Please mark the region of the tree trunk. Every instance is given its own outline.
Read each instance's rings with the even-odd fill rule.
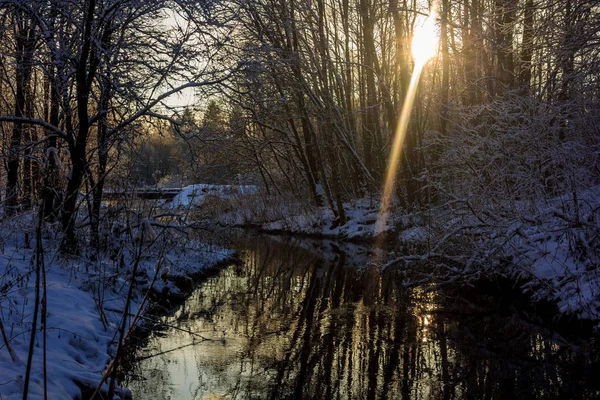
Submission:
[[[22,13],[16,11],[15,20],[15,56],[16,62],[15,81],[15,99],[14,116],[20,118],[26,115],[25,111],[32,69],[32,60],[35,43],[35,33],[31,25],[30,21],[26,21]],[[7,165],[7,182],[6,205],[6,212],[9,216],[14,214],[20,209],[19,192],[19,175],[21,152],[21,148],[24,138],[24,129],[30,129],[20,122],[14,122],[12,132]]]
[[[57,146],[57,141],[54,132],[47,130],[46,135],[48,138],[45,150],[45,155],[47,159],[45,182],[43,190],[43,213],[46,220],[52,221],[56,220],[58,216],[57,209],[59,208],[61,201],[59,193],[62,191],[59,173]],[[50,75],[45,83],[46,101],[45,119],[53,126],[59,126],[59,98],[56,71],[52,68],[49,72]]]
[[[310,122],[304,99],[304,95],[299,88],[302,87],[303,80],[302,73],[299,63],[301,58],[300,55],[298,32],[295,23],[295,1],[290,1],[290,24],[285,26],[291,27],[291,32],[286,32],[286,36],[292,39],[289,45],[290,51],[294,58],[291,68],[296,82],[295,96],[298,103],[300,117],[306,158],[308,169],[307,171],[310,188],[317,206],[323,205],[323,202],[318,192],[317,187],[320,181],[318,172],[319,166],[322,162],[315,134]]]
[[[496,0],[495,4],[496,22],[495,30],[496,44],[497,72],[496,76],[501,85],[502,91],[513,88],[514,86],[514,62],[513,41],[517,10],[517,4],[518,0]]]
[[[531,85],[532,71],[532,60],[534,36],[534,17],[535,9],[534,0],[527,0],[524,11],[523,30],[523,36],[519,68],[518,82],[521,93],[525,95],[529,94]]]
[[[376,65],[376,52],[374,38],[374,23],[371,13],[371,6],[368,0],[360,0],[359,4],[362,23],[362,35],[364,51],[364,61],[363,74],[366,86],[366,110],[364,111],[363,132],[362,136],[365,156],[365,162],[368,168],[377,181],[381,177],[382,155],[381,134],[379,120],[379,116],[380,112],[377,91],[375,71]]]
[[[449,89],[450,83],[449,81],[450,69],[448,27],[449,21],[450,7],[449,0],[442,0],[441,9],[441,25],[440,36],[442,56],[442,79],[441,88],[440,106],[441,110],[440,115],[440,130],[442,135],[446,137],[447,131],[449,108]]]
[[[564,40],[562,44],[561,70],[562,74],[561,90],[559,97],[560,100],[566,100],[571,98],[571,83],[573,79],[575,52],[575,19],[572,0],[565,0],[564,27]]]
[[[84,22],[84,32],[82,49],[76,67],[76,98],[79,126],[76,139],[72,137],[69,143],[69,147],[72,167],[63,205],[62,228],[65,235],[63,250],[69,252],[75,252],[77,243],[75,232],[75,222],[77,211],[77,203],[79,192],[87,166],[86,153],[87,142],[90,126],[88,106],[89,106],[89,97],[99,60],[92,50],[93,33],[92,33],[96,0],[89,0]]]
[[[37,140],[37,127],[33,125],[27,125],[23,127],[24,152],[23,165],[23,187],[22,208],[25,210],[30,210],[36,200],[38,169],[38,163],[32,162],[34,145]],[[35,114],[34,99],[34,93],[37,93],[36,86],[37,80],[35,76],[32,80],[33,86],[28,84],[26,96],[27,100],[25,106],[25,113],[27,118],[34,118]]]
[[[474,27],[475,23],[475,4],[478,0],[472,0],[471,4],[465,0],[463,6],[463,19],[462,24],[463,46],[464,73],[466,86],[464,105],[475,105],[478,101],[478,79],[476,55],[475,36],[475,31]]]
[[[97,150],[98,158],[96,183],[92,190],[92,206],[90,222],[93,246],[98,246],[100,242],[100,217],[103,193],[107,171],[109,151],[108,115],[112,93],[111,81],[109,70],[101,77],[99,109],[100,117],[98,122],[97,137]],[[106,55],[110,46],[112,28],[108,27],[104,33],[101,42],[103,49]],[[105,61],[107,65],[109,64],[108,55]]]
[[[79,194],[79,190],[82,183],[87,163],[86,159],[85,148],[78,139],[76,146],[70,146],[72,168],[69,181],[67,185],[63,206],[62,221],[62,229],[65,235],[64,251],[71,252],[76,250],[77,242],[75,231],[75,222],[77,210],[77,202]],[[87,123],[82,123],[79,130],[79,138],[83,135],[87,136],[89,127]]]
[[[409,50],[408,42],[411,36],[409,28],[408,14],[401,15],[397,5],[397,0],[394,0],[391,4],[394,22],[394,28],[396,39],[396,67],[399,72],[399,91],[401,98],[400,104],[404,104],[404,99],[407,95],[409,88],[411,77],[411,72]],[[402,172],[401,179],[403,180],[402,185],[398,184],[395,186],[398,198],[402,207],[408,207],[413,205],[417,202],[418,186],[413,178],[414,174],[418,167],[415,161],[415,133],[413,129],[414,124],[409,124],[408,129],[400,156],[400,168]],[[396,132],[397,126],[400,122],[396,116],[395,110],[388,110],[387,114],[388,118],[388,124],[392,131],[393,136]],[[384,103],[387,104],[393,104],[392,98]]]

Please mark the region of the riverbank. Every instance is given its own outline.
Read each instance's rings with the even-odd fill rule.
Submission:
[[[180,300],[194,285],[194,280],[208,269],[232,256],[232,251],[208,244],[186,239],[181,235],[168,230],[156,231],[154,237],[135,241],[134,235],[104,244],[104,252],[90,254],[83,247],[80,256],[64,256],[58,251],[60,239],[50,227],[43,232],[42,257],[36,260],[36,245],[33,218],[28,215],[3,223],[0,245],[0,316],[3,330],[0,345],[0,396],[4,399],[21,399],[26,385],[30,398],[46,398],[54,399],[81,398],[84,391],[91,395],[90,389],[98,386],[117,350],[121,338],[120,329],[124,326],[126,335],[136,315],[144,316],[152,297],[164,301],[169,299]],[[40,304],[47,304],[39,309],[35,339],[31,342],[36,296]],[[26,369],[31,354],[31,377],[27,384]],[[117,385],[116,394],[122,398],[127,398],[129,392],[120,390]],[[106,393],[110,379],[106,379],[99,391]],[[132,289],[127,313],[125,312],[130,285]],[[39,266],[39,280],[35,270]],[[125,326],[121,319],[126,314]]]
[[[256,230],[262,233],[291,236],[314,239],[326,239],[381,247],[385,244],[393,244],[397,246],[400,240],[405,244],[415,243],[423,234],[417,224],[422,218],[419,214],[410,215],[387,212],[380,215],[379,202],[374,198],[359,199],[344,204],[347,222],[342,225],[338,217],[327,207],[308,206],[296,200],[268,197],[247,196],[236,199],[223,209],[214,210],[209,214],[212,222],[224,227],[236,227]],[[190,208],[190,217],[204,219],[206,214],[196,212]],[[399,237],[397,233],[399,229],[403,231]]]
[[[250,227],[264,233],[361,243],[396,253],[392,258],[380,256],[378,267],[382,270],[389,268],[411,268],[416,265],[429,264],[431,280],[471,282],[486,276],[497,276],[523,282],[522,290],[532,294],[535,299],[555,302],[562,313],[600,321],[600,194],[600,185],[585,191],[556,197],[542,202],[514,201],[509,204],[494,204],[478,203],[476,199],[452,198],[438,206],[416,211],[409,214],[398,208],[385,213],[383,217],[384,224],[376,224],[379,217],[379,203],[373,198],[344,203],[348,221],[344,226],[327,207],[311,207],[292,200],[253,197],[237,200],[226,212],[212,213],[212,221],[225,226]]]

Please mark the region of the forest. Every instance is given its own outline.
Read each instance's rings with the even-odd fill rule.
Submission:
[[[561,314],[598,322],[600,313],[600,4],[593,0],[0,0],[0,331],[0,398],[76,398],[88,388],[109,398],[122,390],[117,372],[129,336],[158,292],[180,293],[171,277],[186,277],[232,256],[230,246],[210,240],[217,230],[233,228],[360,243],[377,255],[364,262],[369,271],[407,270],[415,282],[474,284],[483,278],[507,279],[536,301],[549,301]],[[47,372],[72,343],[63,348],[59,325],[88,336],[102,330],[94,344],[78,349],[93,373]],[[52,307],[71,307],[71,297],[81,299],[89,327],[77,325],[81,316],[58,317]],[[169,196],[174,200],[140,200],[144,196]],[[43,365],[43,382],[32,378]]]

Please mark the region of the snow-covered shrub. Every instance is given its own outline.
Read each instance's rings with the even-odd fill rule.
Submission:
[[[598,182],[600,175],[598,164],[600,160],[599,121],[598,112],[593,112],[589,105],[572,102],[557,104],[552,104],[529,97],[513,96],[499,99],[491,103],[456,110],[453,119],[453,127],[446,136],[430,132],[431,151],[434,155],[430,179],[440,186],[443,181],[442,192],[450,193],[457,198],[470,199],[471,206],[491,212],[505,212],[509,209],[523,211],[527,208],[532,212],[547,199],[585,189]]]
[[[428,208],[430,241],[423,257],[441,269],[447,270],[454,279],[480,276],[491,272],[525,279],[527,287],[537,298],[554,299],[562,311],[576,312],[580,315],[596,318],[600,316],[600,199],[600,114],[598,106],[581,101],[551,103],[532,98],[516,96],[495,99],[492,103],[453,110],[450,128],[444,136],[431,131],[425,141],[429,146],[430,166],[427,177],[437,200]]]
[[[281,220],[296,214],[303,209],[299,201],[291,197],[272,195],[268,195],[264,193],[258,193],[236,198],[235,211],[237,223],[250,224],[261,224],[273,221]]]
[[[139,226],[134,236],[134,241],[138,243],[149,244],[154,242],[157,238],[157,234],[147,218],[143,218],[141,221]]]

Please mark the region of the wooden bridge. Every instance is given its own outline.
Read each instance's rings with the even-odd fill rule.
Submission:
[[[162,199],[172,199],[181,192],[182,188],[164,188],[160,189],[156,188],[134,188],[136,189],[124,190],[106,190],[103,194],[103,198],[106,200],[117,200],[132,196],[147,200]]]

